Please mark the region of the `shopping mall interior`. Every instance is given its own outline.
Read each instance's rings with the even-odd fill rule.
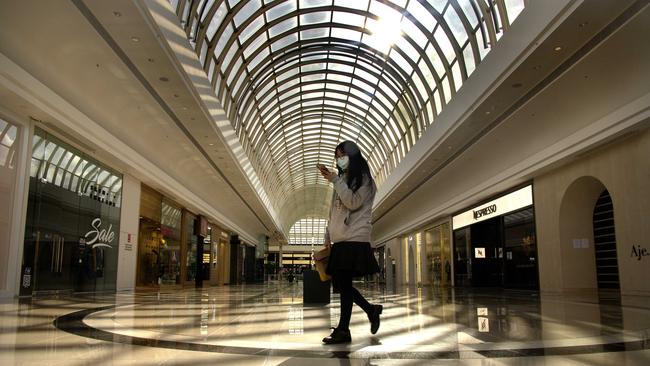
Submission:
[[[649,365],[650,361],[650,44],[650,1],[646,0],[33,0],[0,0],[0,362],[4,365],[532,365]],[[354,305],[349,329],[352,339],[331,345],[323,339],[340,328],[342,288],[319,276],[314,257],[336,230],[345,230],[359,208],[347,204],[341,191],[345,177],[326,178],[316,165],[337,171],[336,147],[345,140],[355,142],[375,183],[362,226],[371,229],[368,259],[380,269],[354,277],[353,285],[370,303],[384,306],[375,313]],[[333,239],[332,255],[350,244]],[[341,204],[349,208],[345,219],[335,220]]]

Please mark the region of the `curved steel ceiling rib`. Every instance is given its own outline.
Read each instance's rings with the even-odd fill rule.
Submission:
[[[311,165],[317,162],[331,163],[333,149],[341,139],[351,139],[358,142],[380,184],[408,152],[501,36],[524,6],[522,0],[287,0],[171,0],[189,39],[260,180],[276,208],[298,206],[285,204],[296,190],[325,184]],[[379,35],[386,28],[398,28],[394,38],[382,43]],[[392,21],[392,27],[376,27],[387,19]],[[508,12],[513,4],[518,7],[512,17]]]

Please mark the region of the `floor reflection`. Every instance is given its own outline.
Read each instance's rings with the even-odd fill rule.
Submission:
[[[366,315],[355,306],[351,325],[352,345],[324,346],[320,341],[339,320],[338,295],[333,295],[331,304],[302,306],[302,283],[268,283],[263,285],[248,285],[170,292],[147,292],[26,299],[0,305],[0,362],[7,364],[30,363],[36,356],[62,363],[68,359],[93,359],[96,354],[121,352],[155,354],[158,358],[145,360],[154,363],[172,359],[174,354],[189,352],[210,354],[214,357],[233,357],[239,362],[249,356],[256,362],[263,358],[271,364],[287,365],[314,362],[325,364],[334,359],[354,365],[385,364],[389,361],[445,359],[450,360],[477,360],[492,358],[508,363],[516,359],[538,360],[561,358],[583,358],[603,365],[615,360],[622,364],[650,359],[650,297],[621,297],[611,293],[551,295],[522,291],[414,288],[389,291],[377,285],[357,285],[371,302],[384,304],[381,329],[371,336]],[[118,358],[126,364],[141,358],[120,354]]]

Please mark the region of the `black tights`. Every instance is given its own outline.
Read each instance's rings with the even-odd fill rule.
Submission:
[[[341,306],[339,323],[337,328],[341,330],[348,330],[352,311],[352,304],[353,302],[363,309],[368,315],[372,310],[372,306],[359,292],[359,291],[352,286],[352,279],[353,277],[351,273],[338,273],[333,276],[333,281],[340,292],[340,306]]]

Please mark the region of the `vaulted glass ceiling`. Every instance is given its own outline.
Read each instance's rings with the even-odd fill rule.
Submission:
[[[383,182],[437,117],[524,8],[524,0],[171,0],[172,4],[244,148],[268,194],[279,208],[297,190],[326,183],[314,168],[317,162],[333,165],[333,150],[341,140],[353,140],[358,142],[369,163],[379,185]]]
[[[325,234],[325,229],[327,224],[327,220],[320,218],[308,217],[299,220],[290,228],[288,241],[290,245],[321,245]]]

